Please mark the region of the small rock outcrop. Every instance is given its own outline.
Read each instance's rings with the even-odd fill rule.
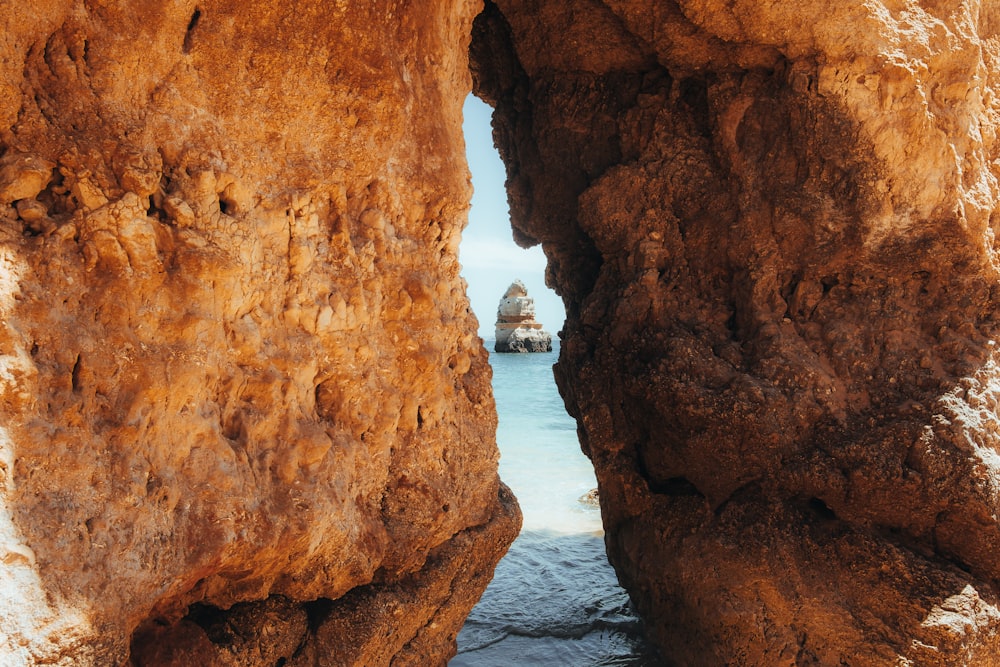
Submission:
[[[534,300],[528,296],[525,285],[518,279],[508,287],[498,306],[495,334],[495,351],[501,353],[552,352],[551,334],[544,330],[541,324],[535,321],[535,313]]]

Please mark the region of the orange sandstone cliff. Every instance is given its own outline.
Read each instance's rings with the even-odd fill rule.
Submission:
[[[1000,665],[1000,468],[997,233],[1000,9],[988,1],[611,0],[459,2],[154,2],[42,0],[0,9],[0,664],[433,665],[448,659],[459,626],[518,527],[517,506],[497,478],[489,372],[455,259],[469,194],[460,133],[460,105],[470,86],[495,106],[494,136],[506,162],[515,236],[523,244],[542,242],[568,313],[556,378],[597,471],[610,557],[668,659],[677,665]]]
[[[461,132],[461,104],[470,87],[467,51],[475,2],[241,2],[222,0],[163,2],[44,0],[0,7],[0,665],[316,665],[443,664],[453,650],[455,634],[520,524],[517,505],[498,479],[490,373],[458,272],[457,248],[470,193]]]
[[[495,105],[494,136],[506,162],[515,236],[524,244],[541,242],[549,258],[549,278],[568,303],[557,380],[597,471],[610,558],[666,655],[677,665],[1000,665],[1000,420],[1000,253],[997,248],[1000,98],[1000,6],[993,2],[921,1],[585,0],[571,3],[495,0],[476,21],[472,49],[476,91]]]

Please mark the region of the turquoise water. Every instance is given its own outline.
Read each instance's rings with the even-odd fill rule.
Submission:
[[[537,665],[577,667],[600,666],[654,667],[659,664],[642,641],[640,624],[605,555],[599,508],[580,499],[597,486],[590,462],[580,451],[573,420],[566,413],[554,383],[551,368],[558,358],[558,340],[553,340],[553,353],[519,354],[490,354],[499,422],[497,438],[501,453],[500,476],[516,494],[525,517],[522,532],[498,567],[493,580],[458,636],[458,655],[449,663],[450,667],[504,667]]]

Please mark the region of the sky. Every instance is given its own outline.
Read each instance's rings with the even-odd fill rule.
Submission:
[[[505,168],[493,145],[490,122],[492,108],[470,94],[464,106],[464,129],[467,157],[472,176],[474,191],[468,225],[464,231],[460,249],[462,274],[468,284],[468,294],[474,311],[479,321],[479,335],[486,339],[493,339],[497,306],[508,286],[516,279],[520,279],[535,302],[537,320],[554,336],[562,327],[565,312],[560,298],[545,286],[544,275],[546,261],[540,245],[525,251],[513,242],[505,186]]]

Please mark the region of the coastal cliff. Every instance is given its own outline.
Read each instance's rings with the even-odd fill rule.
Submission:
[[[449,659],[457,630],[517,531],[520,511],[497,476],[496,419],[486,358],[459,274],[457,249],[470,195],[461,134],[461,104],[470,87],[495,107],[494,136],[505,161],[515,239],[544,245],[549,278],[568,306],[556,379],[597,474],[609,556],[664,653],[674,664],[1000,665],[1000,428],[1000,282],[998,257],[1000,8],[976,2],[665,0],[351,2],[44,0],[0,11],[0,606],[0,663],[24,665],[436,665]]]
[[[666,656],[679,665],[1000,665],[1000,613],[995,582],[1000,579],[1000,445],[997,412],[1000,375],[997,231],[1000,10],[995,3],[803,2],[590,0],[569,4],[498,0],[489,2],[473,28],[472,61],[476,92],[495,107],[493,134],[506,165],[514,236],[523,245],[541,243],[549,259],[548,279],[568,306],[556,379],[598,476],[609,556]]]
[[[461,104],[471,85],[466,57],[475,2],[383,3],[190,1],[153,3],[45,0],[0,11],[0,497],[0,663],[7,665],[195,665],[443,664],[454,650],[454,637],[519,527],[519,510],[497,477],[496,420],[487,359],[458,274],[457,249],[470,195],[461,134]]]

